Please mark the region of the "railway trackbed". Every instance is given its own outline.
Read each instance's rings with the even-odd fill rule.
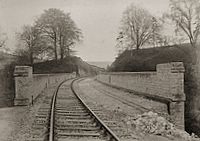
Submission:
[[[57,87],[57,89],[53,95],[51,100],[46,100],[52,102],[46,102],[39,110],[37,116],[37,121],[34,127],[34,132],[37,132],[37,134],[34,134],[29,141],[57,141],[73,141],[77,140],[88,141],[119,141],[119,139],[107,125],[99,118],[98,114],[96,114],[95,107],[88,106],[75,91],[73,87],[73,83],[77,80],[69,80],[62,83]]]
[[[108,91],[101,89],[93,85],[91,85],[92,87],[103,94],[119,101],[126,105],[131,106],[129,107],[133,107],[144,112],[150,111],[150,109],[145,107],[130,100],[128,100],[124,98],[121,96],[114,95]]]

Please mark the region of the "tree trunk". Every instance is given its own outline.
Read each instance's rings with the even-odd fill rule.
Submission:
[[[197,45],[195,45],[191,44],[193,49],[192,49],[191,53],[192,59],[192,61],[191,61],[193,65],[197,65],[198,61],[198,55],[199,49],[198,51]]]
[[[55,35],[54,38],[55,36],[54,41],[54,48],[55,60],[57,61],[58,60],[57,53],[57,38],[55,33]]]
[[[64,57],[63,49],[61,47],[61,52],[60,50],[61,54],[60,52],[61,58],[62,60]]]
[[[131,58],[133,55],[133,49],[131,49]]]
[[[33,48],[32,43],[30,43],[28,44],[29,52],[30,65],[33,66],[33,61],[34,63],[33,56]]]
[[[62,35],[60,33],[60,37],[58,38],[60,38],[59,42],[60,48],[60,53],[61,61],[64,57],[64,48],[63,50],[64,47],[62,43]]]
[[[67,55],[69,58],[70,54],[70,47],[68,45],[67,50]]]
[[[31,50],[30,54],[29,58],[30,56],[30,61],[32,67],[34,62],[33,56],[33,52]]]
[[[136,50],[139,50],[140,47],[138,43],[136,45]]]

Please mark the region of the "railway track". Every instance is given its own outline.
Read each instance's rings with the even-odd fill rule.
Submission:
[[[102,94],[109,97],[119,101],[124,104],[130,107],[132,107],[144,113],[145,112],[153,111],[153,112],[157,113],[162,116],[167,117],[169,116],[169,113],[167,109],[167,104],[166,106],[166,110],[165,112],[162,108],[162,111],[160,111],[150,108],[146,106],[141,105],[143,104],[138,104],[138,101],[137,103],[132,100],[133,98],[134,100],[134,97],[129,99],[115,93],[116,92],[111,92],[108,90],[103,89],[100,87],[99,87],[92,83],[90,83],[90,86],[94,88],[94,89],[98,91]],[[85,79],[80,80],[82,81]]]
[[[50,122],[49,127],[50,125],[48,140],[51,141],[59,141],[79,139],[84,140],[89,140],[89,139],[101,141],[108,140],[119,141],[119,139],[97,115],[92,110],[79,96],[74,90],[73,85],[74,81],[77,81],[75,80],[71,81],[67,81],[59,85],[59,86],[53,96],[51,105],[50,118],[49,117]]]
[[[93,88],[105,95],[112,98],[117,100],[121,102],[126,105],[129,105],[127,106],[133,107],[141,111],[146,112],[150,111],[150,109],[145,107],[130,100],[128,100],[124,98],[121,96],[113,95],[113,93],[111,93],[108,91],[101,89],[94,85],[91,85]]]
[[[123,124],[119,123],[118,119],[116,119],[114,115],[111,116],[108,111],[100,106],[96,105],[92,102],[90,102],[82,96],[81,92],[77,84],[84,79],[79,79],[75,80],[68,80],[62,83],[56,87],[54,94],[48,95],[44,102],[40,107],[37,113],[35,118],[34,125],[31,132],[32,135],[33,136],[26,141],[71,141],[79,140],[84,141],[110,141],[108,140],[118,141],[125,138],[131,138],[131,134],[126,129]],[[123,99],[118,98],[116,99],[122,101],[126,104],[129,104],[129,106],[135,106],[137,105],[128,102]],[[104,94],[108,95],[108,92],[102,91]],[[112,98],[117,98],[112,96]]]
[[[103,106],[98,104],[94,101],[86,96],[85,97],[83,92],[82,94],[81,88],[80,90],[79,84],[84,78],[82,79],[78,79],[80,80],[76,81],[74,85],[75,89],[80,95],[84,100],[85,101],[86,101],[90,108],[91,106],[92,108],[92,109],[97,116],[111,129],[120,139],[121,140],[133,140],[135,141],[136,137],[137,136],[133,136],[129,130],[127,130],[127,124],[125,120],[121,119],[121,117],[125,117],[124,113],[119,113],[119,112],[114,110],[114,111],[111,112],[111,111],[107,109]]]

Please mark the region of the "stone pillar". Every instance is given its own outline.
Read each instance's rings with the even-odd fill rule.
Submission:
[[[182,129],[184,130],[185,126],[183,125],[185,124],[184,117],[184,106],[185,102],[184,83],[184,73],[185,71],[184,66],[182,62],[171,62],[173,63],[161,64],[157,65],[157,71],[160,75],[161,76],[162,74],[162,78],[164,75],[166,80],[167,78],[169,82],[168,84],[169,86],[169,93],[167,97],[171,99],[171,101],[169,104],[169,113],[172,121],[175,125],[177,128]]]
[[[29,98],[28,98],[24,95],[23,94],[26,88],[27,84],[32,82],[33,77],[32,72],[32,67],[26,66],[16,66],[14,71],[15,83],[15,94],[14,105],[17,106],[21,106],[28,105],[30,101],[29,102]]]

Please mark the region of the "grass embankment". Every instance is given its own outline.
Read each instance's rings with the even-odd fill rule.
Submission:
[[[69,57],[65,58],[62,60],[53,60],[37,63],[36,62],[33,66],[33,69],[34,73],[42,73],[40,74],[47,73],[69,73],[76,72],[81,70],[87,74],[94,74],[95,72],[95,71],[92,66],[91,66],[85,62],[80,58],[73,56],[74,57]]]
[[[185,63],[183,64],[187,64],[191,62],[191,54],[192,48],[187,44],[183,44],[185,45],[173,46],[161,47],[149,48],[137,50],[131,50],[133,51],[128,50],[124,51],[120,56],[118,56],[114,62],[111,67],[111,71],[132,71],[136,72],[139,71],[155,71],[156,69],[156,65],[159,64],[171,62],[175,62],[180,61]]]

